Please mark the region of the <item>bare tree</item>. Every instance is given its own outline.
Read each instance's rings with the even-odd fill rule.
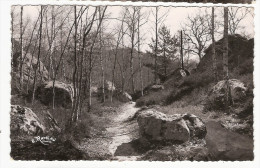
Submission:
[[[183,28],[183,33],[186,39],[187,39],[191,42],[192,46],[191,45],[190,51],[195,54],[198,55],[199,59],[201,60],[203,52],[207,45],[207,44],[210,40],[210,29],[208,24],[208,20],[210,20],[209,16],[205,14],[198,13],[197,15],[193,16],[188,16],[187,21],[184,25]]]
[[[230,92],[229,79],[228,62],[228,22],[229,18],[228,11],[228,7],[224,7],[224,35],[223,40],[224,38],[223,45],[223,76],[225,81],[226,79],[226,86],[227,88],[225,94],[226,100],[225,104],[225,108],[226,112],[229,112],[229,107],[231,100]]]
[[[103,48],[102,40],[103,36],[103,30],[102,21],[101,10],[99,7],[99,22],[101,23],[100,27],[99,38],[99,45],[100,49],[99,47],[100,51],[99,55],[100,57],[100,64],[101,74],[102,78],[101,76],[102,90],[102,102],[105,102],[106,97],[105,94],[105,76],[104,72],[103,57],[103,50],[102,52]]]
[[[23,88],[23,54],[24,56],[23,49],[23,6],[21,6],[20,15],[20,48],[21,46],[20,50],[21,48],[20,53],[21,51],[20,56],[20,80],[19,82],[20,86],[20,90],[22,94]]]
[[[154,25],[155,23],[155,30],[154,28],[155,34],[155,38],[156,39],[152,38],[152,44],[149,45],[152,50],[153,50],[154,58],[154,84],[156,84],[158,79],[158,59],[157,61],[158,57],[158,31],[165,18],[167,17],[169,10],[168,10],[163,14],[160,16],[159,15],[160,7],[156,6],[158,7],[155,7],[155,14],[152,9],[152,15],[154,16],[155,20]]]
[[[37,63],[34,73],[33,88],[32,103],[32,104],[34,103],[35,95],[36,82],[37,74],[37,70],[40,64],[40,60],[41,48],[42,36],[42,32],[43,16],[43,6],[41,6],[40,13],[40,21],[39,36],[39,43],[38,50]]]
[[[228,16],[229,18],[228,23],[229,33],[232,34],[236,34],[239,29],[243,29],[243,28],[240,24],[243,19],[245,19],[248,14],[250,14],[250,8],[238,7],[230,7],[228,12],[229,16]]]
[[[133,10],[131,12],[129,8],[126,8],[127,14],[127,23],[129,30],[130,41],[131,45],[130,56],[130,63],[131,79],[131,83],[132,93],[135,93],[135,88],[134,71],[133,63],[134,55],[135,41],[135,37],[137,29],[136,30],[137,22],[137,7],[134,7],[134,5],[131,9]]]
[[[155,56],[155,63],[154,61],[155,68],[154,83],[155,84],[157,83],[157,79],[158,69],[157,61],[158,47],[158,27],[159,23],[158,14],[159,7],[156,7],[155,20],[155,48],[154,50],[155,54],[154,52]]]
[[[223,50],[223,71],[224,79],[228,79],[229,75],[228,68],[228,18],[229,20],[228,13],[228,7],[224,7],[224,35]]]
[[[139,8],[138,11],[137,16],[138,14],[137,19],[137,31],[138,51],[139,65],[140,73],[141,89],[141,94],[143,97],[144,93],[143,91],[144,89],[143,77],[142,66],[141,52],[140,49],[141,44],[140,39],[141,41],[140,32],[140,28],[141,24],[140,26],[141,14],[141,8]]]
[[[118,35],[116,43],[116,46],[114,52],[114,60],[112,72],[112,82],[111,95],[110,100],[112,103],[113,99],[113,91],[115,80],[115,75],[116,63],[118,63],[118,59],[117,58],[118,54],[118,50],[121,42],[124,37],[125,34],[127,30],[124,31],[124,23],[127,12],[125,11],[122,19],[120,24],[121,24],[119,29],[118,31]],[[132,74],[131,77],[133,78]],[[132,57],[131,58],[132,60]]]
[[[211,23],[212,27],[211,28],[212,44],[212,54],[213,70],[215,78],[215,81],[218,81],[217,67],[216,63],[217,64],[216,56],[215,45],[215,38],[214,34],[215,28],[215,18],[214,20],[215,16],[214,7],[212,7],[212,16]]]

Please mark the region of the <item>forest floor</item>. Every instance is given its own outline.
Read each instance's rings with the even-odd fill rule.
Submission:
[[[86,153],[91,159],[96,160],[112,159],[113,160],[136,160],[135,156],[124,157],[116,156],[114,155],[119,145],[130,142],[138,138],[138,125],[136,120],[131,120],[139,109],[135,107],[135,102],[131,102],[123,104],[118,108],[116,108],[114,113],[108,113],[107,107],[103,107],[104,111],[100,117],[96,124],[101,123],[103,128],[102,131],[95,135],[90,138],[86,138],[77,143],[77,148]],[[101,121],[106,119],[106,122]]]
[[[77,145],[76,148],[85,153],[90,157],[90,160],[141,160],[147,151],[152,149],[145,150],[139,149],[138,142],[139,138],[138,125],[134,115],[140,109],[135,107],[135,103],[131,103],[121,104],[118,108],[114,108],[114,113],[111,113],[106,109],[96,122],[102,124],[103,130],[98,134],[89,138],[82,139]],[[221,126],[221,122],[226,116],[216,118],[215,116],[210,113],[203,113],[202,108],[196,106],[179,108],[171,107],[171,111],[168,107],[158,106],[157,109],[169,115],[177,113],[191,112],[202,118],[206,125],[208,134],[206,135],[207,147],[210,151],[214,151],[215,156],[209,160],[253,160],[253,138],[245,135],[242,135],[227,129]],[[104,108],[108,108],[105,105]],[[156,149],[160,149],[157,146]]]
[[[28,140],[17,140],[13,139],[11,144],[12,148],[11,155],[13,159],[18,160],[119,160],[123,161],[128,160],[146,160],[145,156],[148,151],[159,151],[164,147],[158,146],[146,148],[140,145],[139,128],[135,116],[136,112],[141,109],[135,106],[135,102],[115,104],[114,106],[108,105],[99,106],[91,112],[89,116],[92,121],[91,123],[90,136],[85,138],[81,137],[79,141],[71,143],[58,141],[49,146],[45,146],[40,144],[33,144]],[[225,128],[220,124],[229,117],[225,115],[217,113],[204,113],[202,106],[195,106],[191,105],[187,106],[180,106],[177,102],[167,106],[154,106],[155,109],[169,115],[184,113],[191,113],[196,115],[201,118],[205,122],[207,129],[206,143],[209,150],[215,152],[215,157],[208,160],[253,160],[253,137],[235,132]],[[161,160],[154,154],[150,154],[148,160]]]

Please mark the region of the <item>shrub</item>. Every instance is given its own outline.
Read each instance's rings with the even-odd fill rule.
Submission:
[[[156,104],[161,105],[165,104],[165,101],[171,92],[167,89],[168,90],[163,90],[156,92],[149,92],[151,93],[142,97],[136,101],[136,106],[138,107],[145,106],[154,105]]]
[[[209,84],[212,82],[214,82],[214,76],[212,72],[212,71],[208,70],[210,71],[206,71],[202,73],[198,73],[198,72],[184,78],[183,79],[180,85],[181,86],[190,86],[194,88],[207,86]]]

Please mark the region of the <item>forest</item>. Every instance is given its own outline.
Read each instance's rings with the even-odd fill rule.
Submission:
[[[11,12],[11,81],[11,157],[16,160],[160,160],[168,161],[187,160],[207,161],[216,160],[253,160],[253,95],[254,23],[254,9],[250,7],[176,7],[108,6],[59,6],[43,5],[41,6],[13,6]]]

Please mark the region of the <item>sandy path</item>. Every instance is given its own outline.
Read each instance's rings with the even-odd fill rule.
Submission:
[[[106,115],[107,120],[109,120],[108,124],[104,126],[107,129],[101,133],[103,134],[93,138],[84,139],[78,147],[81,151],[82,150],[88,154],[93,160],[98,159],[117,159],[121,160],[123,158],[119,157],[114,157],[114,154],[118,146],[119,146],[123,143],[127,143],[132,141],[133,140],[138,138],[138,126],[136,120],[130,120],[135,114],[135,113],[140,109],[135,107],[135,103],[125,103],[119,108],[117,112],[112,115],[110,114]],[[131,160],[134,158],[130,158],[128,159],[126,158],[122,160]]]

